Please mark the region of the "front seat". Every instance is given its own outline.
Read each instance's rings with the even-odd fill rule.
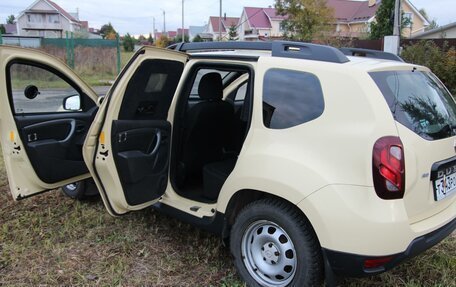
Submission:
[[[202,169],[205,164],[226,159],[226,151],[230,149],[232,137],[232,129],[234,114],[234,109],[232,105],[227,102],[223,101],[223,85],[220,73],[207,73],[201,79],[198,88],[198,92],[201,102],[195,105],[188,110],[185,126],[182,159],[179,170],[180,183],[186,182],[189,180],[200,182],[202,179]]]

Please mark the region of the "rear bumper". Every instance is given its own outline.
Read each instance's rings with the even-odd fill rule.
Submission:
[[[414,239],[404,252],[391,255],[379,256],[368,256],[334,251],[329,249],[323,248],[323,254],[326,261],[326,266],[329,266],[335,274],[342,276],[355,277],[360,277],[374,275],[384,272],[398,265],[403,261],[413,257],[421,253],[435,245],[452,233],[456,228],[456,218],[445,225],[444,226],[434,231]],[[387,257],[392,257],[392,260],[382,266],[373,268],[365,268],[364,263],[366,259],[375,259],[384,258]]]

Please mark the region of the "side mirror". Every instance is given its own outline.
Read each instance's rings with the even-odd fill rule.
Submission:
[[[37,97],[40,93],[38,89],[35,85],[28,85],[24,90],[24,96],[28,99],[33,99]]]
[[[98,107],[99,105],[100,107],[103,102],[105,97],[106,96],[100,96],[97,100]]]
[[[63,103],[63,109],[67,111],[78,111],[81,109],[81,105],[80,96],[78,95],[74,95],[64,98]]]

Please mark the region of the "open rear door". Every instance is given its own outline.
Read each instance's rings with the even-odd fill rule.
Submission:
[[[91,176],[82,158],[82,147],[88,131],[98,109],[96,104],[97,96],[94,91],[77,76],[71,69],[58,59],[39,51],[9,46],[0,46],[0,134],[2,150],[8,177],[11,193],[16,200],[25,198],[46,190],[53,189]]]
[[[84,147],[84,158],[93,176],[105,204],[110,214],[115,215],[120,215],[130,211],[142,209],[155,203],[164,193],[168,185],[168,181],[171,138],[171,119],[173,115],[169,110],[186,63],[189,58],[186,54],[169,50],[146,47],[136,53],[118,78],[101,106],[87,137]]]

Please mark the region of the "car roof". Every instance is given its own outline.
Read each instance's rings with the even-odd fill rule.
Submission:
[[[403,62],[390,60],[358,56],[347,56],[349,61],[342,63],[329,63],[322,61],[317,61],[305,59],[295,59],[298,61],[312,61],[313,63],[320,62],[335,65],[344,65],[345,68],[352,67],[353,69],[362,70],[368,72],[390,70],[408,70],[415,69],[425,71],[429,71],[429,69],[423,66]],[[205,57],[203,56],[213,57],[222,56],[220,57],[238,58],[242,61],[244,57],[254,57],[258,58],[263,57],[272,57],[271,51],[257,50],[228,50],[224,51],[197,51],[188,53],[191,55],[196,55],[199,57]]]

